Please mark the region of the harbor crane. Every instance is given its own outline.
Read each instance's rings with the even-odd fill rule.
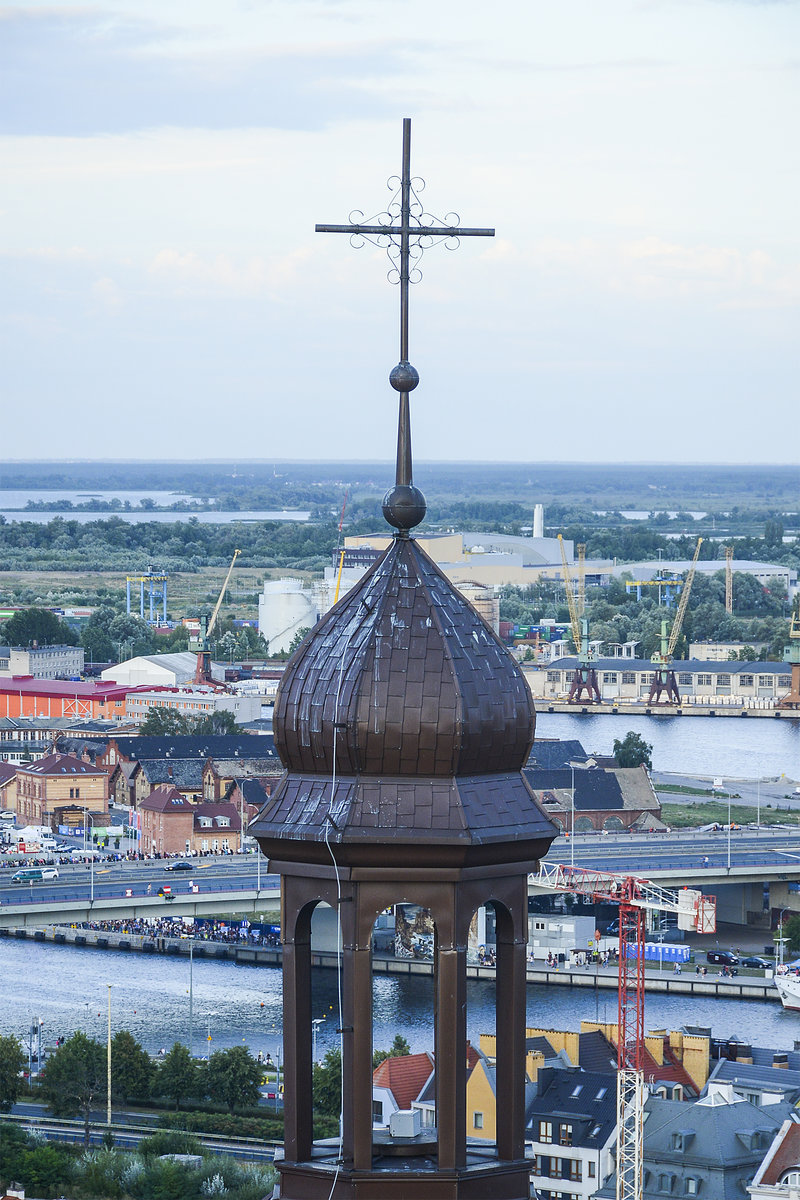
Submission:
[[[644,1067],[645,1060],[644,1007],[645,915],[647,911],[668,912],[677,914],[679,928],[712,934],[716,928],[716,902],[714,897],[686,888],[677,891],[663,888],[637,877],[542,862],[538,873],[529,876],[529,882],[547,891],[569,893],[599,902],[619,905],[617,1064],[617,1200],[642,1200],[642,1160],[645,1089]]]
[[[224,597],[237,559],[241,553],[240,548],[235,550],[217,601],[210,618],[200,617],[200,630],[196,637],[190,638],[189,649],[197,652],[197,662],[194,679],[195,684],[209,684],[213,682],[211,670],[210,636],[215,626]]]
[[[579,574],[577,599],[575,594],[564,545],[563,535],[559,534],[558,538],[563,566],[565,586],[573,639],[576,649],[577,663],[571,684],[568,703],[598,703],[602,702],[594,661],[594,655],[589,644],[588,620],[584,617],[585,595],[585,546],[579,546]]]
[[[685,580],[671,631],[667,632],[668,624],[666,620],[661,622],[661,649],[651,656],[654,672],[647,703],[652,704],[662,702],[680,704],[680,696],[673,666],[673,656],[683,624],[703,539],[698,537],[692,561]]]

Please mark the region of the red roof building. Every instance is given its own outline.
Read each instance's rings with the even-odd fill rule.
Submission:
[[[408,1110],[423,1090],[434,1069],[432,1056],[428,1052],[387,1058],[373,1071],[373,1089],[378,1088],[390,1091],[398,1110]]]
[[[153,789],[139,805],[141,817],[141,848],[144,853],[166,855],[233,853],[238,851],[240,844],[240,817],[234,806],[228,802],[210,803],[194,803],[173,785],[163,784]]]
[[[48,717],[125,719],[126,695],[141,688],[99,681],[64,681],[36,679],[31,676],[13,676],[7,679],[0,679],[0,717]]]

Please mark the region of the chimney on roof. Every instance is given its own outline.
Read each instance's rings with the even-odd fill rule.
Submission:
[[[173,768],[171,764],[168,767],[168,776],[171,780],[173,777]]]
[[[786,1069],[788,1070],[788,1052],[775,1052],[773,1056],[773,1061],[772,1066],[775,1068]]]

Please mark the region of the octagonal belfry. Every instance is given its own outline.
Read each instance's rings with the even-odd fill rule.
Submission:
[[[396,532],[387,550],[351,591],[320,621],[288,661],[275,701],[274,738],[286,772],[251,828],[282,887],[285,1133],[280,1192],[284,1200],[475,1198],[529,1200],[529,1165],[524,1158],[527,878],[557,834],[521,774],[534,738],[535,710],[523,673],[488,625],[409,535],[425,515],[425,501],[412,479],[408,391],[401,391],[396,482],[384,500],[383,513]],[[377,915],[396,904],[418,905],[430,911],[434,927],[435,1128],[400,1141],[372,1128],[372,936]],[[470,923],[481,905],[494,906],[497,932],[497,1142],[466,1143],[466,967]],[[341,934],[341,1042],[343,1075],[341,1140],[314,1143],[312,1127],[311,919],[321,902],[337,912]],[[402,220],[408,249],[410,126],[405,122]],[[399,370],[393,371],[395,390],[415,387],[416,372],[407,364],[407,329]]]

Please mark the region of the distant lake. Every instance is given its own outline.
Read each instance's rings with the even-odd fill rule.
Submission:
[[[152,501],[157,507],[165,507],[182,501],[202,503],[198,498],[172,491],[156,490],[113,490],[109,491],[75,490],[6,489],[0,487],[0,509],[17,510],[24,510],[28,503],[55,503],[68,501],[75,505],[96,501],[109,503],[116,500],[123,504],[127,502],[133,507],[139,507],[144,500]]]
[[[648,519],[651,515],[651,511],[639,510],[620,510],[620,515],[627,520],[643,521]],[[708,514],[704,511],[700,511],[688,510],[683,514],[695,520],[703,520]],[[655,508],[652,512],[659,512],[666,511],[666,515],[672,519],[676,519],[679,515],[678,510],[663,510]],[[604,516],[608,515],[608,510],[595,510],[595,515],[600,516]]]
[[[224,524],[239,521],[309,521],[311,511],[223,511],[216,509],[209,511],[157,512],[141,506],[143,502],[153,503],[157,508],[166,508],[176,503],[199,504],[204,503],[199,498],[176,492],[157,490],[113,490],[109,491],[45,490],[28,489],[18,490],[0,488],[0,515],[7,521],[26,521],[43,524],[59,517],[83,524],[115,516],[128,523],[154,522],[165,523],[188,520],[191,516],[206,524]],[[27,503],[58,503],[67,501],[76,506],[92,502],[130,504],[130,509],[98,510],[26,510]]]
[[[203,511],[154,512],[140,509],[133,511],[99,511],[91,512],[77,511],[25,512],[0,510],[0,515],[8,521],[25,521],[44,524],[57,518],[83,523],[107,519],[114,517],[131,524],[148,522],[163,523],[185,522],[191,519],[203,524],[222,524],[238,522],[282,521],[305,522],[310,518],[310,511],[235,511],[225,512]]]

